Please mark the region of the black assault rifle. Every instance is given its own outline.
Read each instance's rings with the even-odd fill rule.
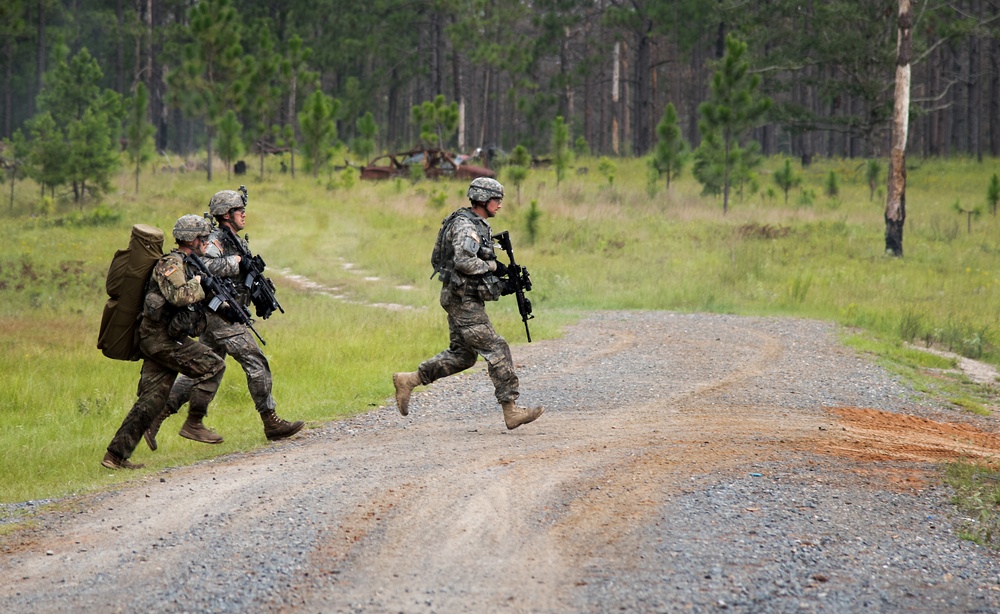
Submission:
[[[534,317],[530,300],[525,296],[525,292],[532,289],[529,273],[526,267],[516,264],[508,231],[504,231],[495,235],[494,239],[506,253],[509,261],[507,273],[508,279],[502,294],[515,294],[519,312],[524,323],[528,342],[531,343],[530,331],[528,327],[528,320]]]
[[[245,285],[249,292],[250,301],[255,307],[256,315],[265,320],[276,310],[285,313],[275,296],[276,289],[272,281],[263,275],[266,264],[260,255],[252,255],[249,248],[245,248],[234,231],[227,226],[221,225],[229,242],[232,243],[241,258],[240,269],[246,272]]]
[[[252,331],[264,346],[266,343],[253,326],[253,321],[249,310],[237,299],[234,285],[231,279],[214,277],[195,252],[185,256],[185,261],[194,265],[201,275],[201,284],[209,298],[208,308],[230,323],[239,323],[244,325]]]

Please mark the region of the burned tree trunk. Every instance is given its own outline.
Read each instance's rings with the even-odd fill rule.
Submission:
[[[905,194],[906,180],[905,153],[907,138],[910,92],[910,75],[912,20],[910,12],[910,0],[899,0],[897,56],[891,154],[888,178],[887,200],[885,212],[885,250],[895,257],[903,257],[903,230],[905,219]]]

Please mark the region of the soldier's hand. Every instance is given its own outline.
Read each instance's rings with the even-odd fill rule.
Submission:
[[[508,268],[505,264],[498,260],[495,261],[495,265],[496,267],[494,272],[498,277],[502,277],[506,275],[508,271]]]

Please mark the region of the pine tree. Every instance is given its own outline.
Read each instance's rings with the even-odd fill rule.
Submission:
[[[298,119],[299,126],[302,136],[302,143],[308,166],[314,177],[318,177],[319,170],[329,159],[329,149],[335,142],[337,138],[336,120],[340,105],[340,101],[332,99],[317,88],[306,100],[303,109],[299,114]]]
[[[227,172],[227,180],[231,177],[232,161],[242,155],[245,149],[241,138],[242,126],[233,110],[228,110],[219,122],[217,129],[216,145],[220,157],[226,166]]]
[[[212,180],[212,148],[217,124],[228,110],[240,109],[248,85],[240,40],[238,15],[230,0],[204,0],[193,5],[188,13],[189,25],[184,33],[188,41],[183,45],[180,65],[168,74],[167,79],[172,99],[188,117],[204,121],[208,133],[207,154],[207,179]]]
[[[153,140],[154,128],[147,118],[148,114],[149,98],[147,89],[143,83],[139,82],[136,87],[135,94],[128,102],[127,122],[125,131],[126,137],[126,151],[130,161],[134,165],[135,181],[135,192],[139,193],[139,181],[142,164],[149,161],[152,157],[154,151]]]
[[[457,128],[458,122],[458,106],[456,101],[446,105],[444,95],[437,95],[433,101],[426,101],[419,105],[415,105],[411,110],[411,120],[418,128],[420,132],[419,138],[425,146],[438,148],[443,150],[450,141]]]
[[[566,172],[572,160],[572,151],[570,147],[570,136],[569,127],[566,125],[562,116],[557,116],[552,123],[552,150],[558,186],[565,177]]]
[[[723,213],[728,212],[729,197],[734,168],[743,154],[742,148],[749,133],[763,117],[771,106],[770,99],[758,94],[761,82],[760,76],[749,73],[749,63],[744,58],[747,48],[746,44],[731,35],[726,38],[726,52],[712,77],[709,100],[699,106],[700,115],[699,128],[703,141],[695,153],[694,175],[702,184],[706,193],[723,193]]]
[[[656,144],[652,163],[653,167],[661,177],[665,176],[667,189],[669,189],[672,178],[676,178],[681,172],[686,161],[685,156],[688,146],[682,135],[678,116],[672,103],[668,103],[665,109],[664,114],[656,128],[658,139]]]

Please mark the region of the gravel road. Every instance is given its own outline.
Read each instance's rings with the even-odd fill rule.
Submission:
[[[324,424],[265,450],[145,475],[120,490],[67,502],[66,511],[37,513],[37,529],[0,537],[0,612],[612,612],[861,612],[1000,612],[1000,566],[997,554],[955,536],[960,521],[934,466],[942,460],[995,456],[1000,450],[996,421],[936,406],[838,343],[833,326],[815,321],[658,312],[591,313],[560,339],[514,347],[525,404],[543,404],[548,410],[539,421],[507,432],[482,367],[417,390],[405,419],[392,403],[352,419]]]

